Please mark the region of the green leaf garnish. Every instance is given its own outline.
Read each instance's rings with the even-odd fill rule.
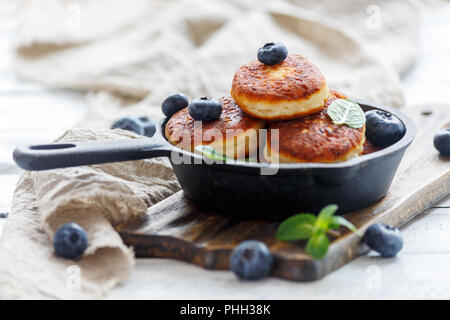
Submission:
[[[355,102],[347,99],[337,99],[332,101],[327,110],[328,115],[335,124],[342,125],[344,124],[350,127],[355,128],[360,128],[364,126],[366,120],[365,115],[363,111],[359,105]]]
[[[338,206],[334,204],[330,204],[332,205],[328,205],[321,210],[318,215],[317,220],[317,225],[319,229],[325,230],[329,229],[329,225],[331,224],[332,218],[334,214],[337,210]]]
[[[212,159],[217,160],[224,162],[228,160],[229,160],[229,158],[222,154],[218,152],[214,148],[207,145],[199,145],[195,147],[195,151],[196,150],[201,153],[205,156]]]
[[[195,150],[201,153],[202,155],[214,160],[217,160],[223,162],[241,162],[250,163],[254,162],[254,163],[258,162],[258,159],[254,157],[244,158],[246,159],[240,159],[236,160],[225,155],[219,152],[214,148],[207,145],[199,145],[195,147]]]
[[[316,259],[321,259],[326,255],[329,245],[329,240],[326,234],[322,232],[313,235],[308,241],[306,247],[306,251],[312,256]]]
[[[309,213],[301,213],[290,217],[281,223],[275,235],[276,239],[283,241],[308,240],[306,246],[306,251],[316,259],[321,259],[326,255],[329,245],[329,240],[327,233],[336,232],[331,229],[336,229],[340,226],[343,226],[356,233],[361,235],[357,228],[350,222],[341,216],[333,216],[339,207],[335,203],[324,207],[317,216]]]
[[[283,241],[289,241],[307,239],[311,237],[313,233],[314,227],[316,221],[316,217],[312,214],[297,214],[287,219],[281,223],[276,234],[276,239]]]
[[[343,226],[347,228],[353,232],[358,234],[358,235],[362,236],[362,235],[361,231],[356,228],[353,224],[346,219],[341,216],[333,216],[332,219],[330,226],[331,229],[336,229],[340,226]]]

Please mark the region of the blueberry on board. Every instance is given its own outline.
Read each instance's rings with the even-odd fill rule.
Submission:
[[[274,260],[273,256],[267,246],[263,242],[252,240],[241,242],[232,252],[230,258],[230,267],[240,279],[249,280],[258,280],[267,276],[271,271]]]
[[[71,222],[64,225],[59,228],[55,234],[53,242],[55,253],[59,256],[68,259],[75,259],[81,256],[87,247],[87,235],[85,230],[79,225],[75,223]]]
[[[189,100],[187,96],[181,93],[176,93],[169,96],[163,100],[162,105],[161,104],[163,114],[167,117],[171,117],[173,114],[182,109],[188,106],[189,102]]]
[[[378,147],[386,147],[393,144],[398,141],[402,138],[405,132],[405,127],[403,123],[395,116],[387,112],[379,110],[370,110],[365,113],[366,119],[366,136],[370,142],[374,145]]]
[[[284,61],[288,55],[288,51],[285,45],[281,43],[275,42],[266,43],[266,44],[258,50],[257,55],[258,60],[262,63],[266,65],[273,65],[278,64]]]
[[[193,119],[199,121],[213,121],[219,119],[222,112],[222,104],[218,99],[205,97],[195,99],[190,103],[188,108],[188,112]]]
[[[434,136],[434,144],[435,148],[439,151],[441,155],[446,156],[450,156],[450,128],[446,128],[441,130]]]
[[[152,137],[156,131],[156,123],[151,119],[147,117],[142,117],[138,118],[132,117],[125,117],[115,121],[111,128],[114,129],[121,129],[125,130],[132,131],[140,135]]]
[[[394,257],[402,249],[403,245],[403,239],[401,233],[399,229],[395,227],[380,223],[378,223],[370,226],[366,231],[363,238],[363,242],[373,250],[377,251],[379,253],[384,257]]]

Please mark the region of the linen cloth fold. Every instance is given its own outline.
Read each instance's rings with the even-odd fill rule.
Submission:
[[[419,11],[415,1],[349,0],[336,1],[316,0],[292,0],[274,1],[256,0],[163,1],[131,0],[43,0],[37,1],[23,1],[19,14],[21,24],[16,37],[16,69],[19,77],[57,88],[88,90],[89,111],[78,126],[88,129],[71,129],[57,141],[117,139],[135,139],[135,134],[119,130],[106,130],[116,118],[128,115],[161,117],[160,101],[171,92],[185,92],[189,97],[229,95],[233,74],[240,65],[255,59],[257,49],[267,41],[285,42],[290,53],[299,53],[307,57],[321,69],[331,88],[340,90],[352,97],[400,107],[404,104],[399,78],[413,64],[417,51]],[[180,189],[168,160],[156,159],[24,173],[17,184],[11,211],[0,242],[0,298],[98,298],[127,277],[134,264],[132,249],[125,246],[114,229],[114,225],[144,214],[148,207]],[[76,221],[88,231],[89,247],[80,261],[61,260],[53,254],[52,239],[57,228],[68,221]]]
[[[125,246],[113,226],[146,213],[148,207],[180,189],[179,185],[174,175],[168,159],[158,158],[149,160],[134,161],[33,172],[26,172],[19,180],[14,196],[12,210],[4,230],[4,235],[0,244],[0,298],[99,298],[106,291],[126,278],[134,264],[133,250]],[[59,227],[67,222],[76,222],[86,229],[88,236],[88,247],[80,261],[65,260],[54,255],[52,245],[53,236]],[[103,130],[75,129],[68,132],[57,141],[129,139],[139,136],[124,130]]]
[[[158,107],[163,98],[172,92],[179,91],[193,97],[228,95],[233,74],[241,64],[255,59],[257,49],[266,41],[279,41],[285,43],[291,53],[299,53],[309,58],[322,70],[331,88],[344,91],[350,97],[401,107],[403,100],[398,75],[405,72],[413,64],[417,49],[419,13],[414,1],[350,0],[335,1],[317,0],[272,1],[268,0],[154,1],[130,0],[126,2],[101,0],[81,1],[42,0],[38,3],[30,1],[22,10],[22,26],[18,33],[16,63],[17,73],[23,78],[40,82],[49,86],[90,90],[104,90],[141,99],[146,97],[151,107]]]

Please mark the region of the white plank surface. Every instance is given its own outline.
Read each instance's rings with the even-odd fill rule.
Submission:
[[[308,283],[295,283],[272,278],[253,283],[239,282],[230,271],[208,271],[182,262],[160,259],[138,259],[136,268],[128,280],[110,293],[107,298],[131,299],[136,298],[167,299],[312,299],[417,298],[450,298],[450,280],[448,268],[450,260],[450,197],[436,208],[425,213],[407,226],[403,232],[405,247],[396,259],[381,259],[374,255],[359,258],[319,281]],[[0,213],[9,211],[12,194],[20,171],[12,161],[11,156],[14,146],[24,143],[50,142],[83,117],[86,107],[83,94],[59,90],[49,90],[38,85],[21,81],[14,76],[11,50],[12,34],[16,27],[15,21],[1,18],[0,23],[0,153]],[[407,104],[450,103],[450,60],[448,56],[450,49],[450,2],[431,12],[424,12],[421,38],[421,52],[416,67],[403,78]],[[0,234],[6,220],[0,218]]]

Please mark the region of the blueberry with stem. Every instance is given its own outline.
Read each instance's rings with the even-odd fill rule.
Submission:
[[[366,231],[363,238],[363,242],[370,248],[378,252],[384,257],[392,257],[396,256],[398,252],[402,249],[403,245],[403,239],[400,231],[398,228],[381,223],[377,223],[370,226]]]
[[[88,242],[87,237],[87,233],[79,224],[72,222],[64,225],[59,228],[55,234],[53,242],[55,253],[59,256],[63,258],[70,259],[76,259],[80,257],[83,253],[87,247]]]
[[[260,62],[266,65],[273,65],[278,64],[284,61],[288,55],[288,51],[285,45],[281,43],[277,42],[269,42],[259,49],[258,48],[257,57]]]
[[[218,99],[205,97],[201,97],[193,100],[189,105],[188,110],[189,115],[196,121],[213,121],[219,119],[222,112],[222,103]]]
[[[386,147],[393,144],[398,141],[402,138],[405,132],[405,127],[403,123],[395,116],[388,112],[379,110],[370,110],[365,113],[366,121],[366,136],[370,142],[374,145],[378,147]]]

